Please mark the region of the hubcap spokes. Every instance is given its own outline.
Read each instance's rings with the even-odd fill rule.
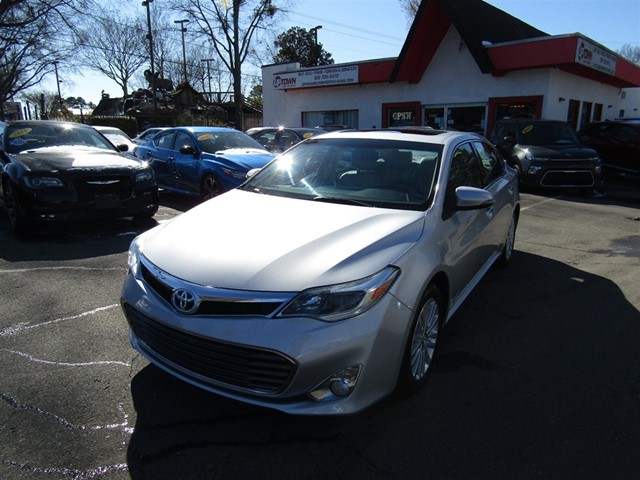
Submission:
[[[411,372],[414,379],[419,381],[425,376],[432,360],[437,340],[439,324],[439,313],[438,304],[434,298],[428,299],[420,313],[413,333],[413,337],[411,347]]]

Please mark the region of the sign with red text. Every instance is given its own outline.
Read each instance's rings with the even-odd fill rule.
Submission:
[[[580,38],[577,46],[576,55],[576,62],[591,68],[611,75],[615,75],[616,65],[616,56],[608,51],[581,38]]]
[[[317,69],[303,70],[292,72],[283,72],[274,75],[273,82],[273,88],[281,90],[285,90],[289,89],[339,85],[354,84],[358,82],[358,65],[349,65],[347,66],[337,66],[333,67],[329,66]]]

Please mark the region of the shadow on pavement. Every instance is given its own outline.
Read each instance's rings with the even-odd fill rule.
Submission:
[[[234,479],[238,478],[287,479],[365,478],[494,479],[546,478],[617,479],[636,477],[640,464],[637,450],[640,440],[640,314],[614,282],[540,256],[517,252],[509,269],[491,270],[444,330],[439,355],[426,388],[407,399],[394,395],[370,409],[349,417],[298,417],[229,401],[174,379],[153,366],[146,366],[133,379],[130,387],[138,419],[128,447],[128,463],[131,479]]]

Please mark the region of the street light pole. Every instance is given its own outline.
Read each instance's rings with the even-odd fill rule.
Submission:
[[[184,26],[185,23],[189,23],[190,20],[184,19],[182,20],[175,20],[174,23],[181,25],[182,43],[183,57],[183,71],[184,83],[187,84],[187,75],[186,58],[185,39],[185,35],[184,35],[187,30]]]
[[[315,65],[318,65],[320,58],[320,53],[317,48],[318,44],[318,30],[322,28],[322,25],[317,25],[309,30],[310,33],[313,33],[314,37],[314,45],[316,52],[315,52],[317,56],[315,63]]]
[[[57,60],[53,62],[56,80],[57,89],[58,97],[57,96],[58,103],[58,107],[61,111],[62,104],[61,93],[59,76],[58,75],[58,70],[57,65],[58,67],[58,62]]]
[[[142,6],[146,6],[148,32],[147,37],[149,41],[150,59],[151,82],[153,102],[154,111],[154,115],[157,114],[156,84],[154,65],[153,43],[152,34],[151,23],[150,8],[150,4],[155,0],[146,0],[142,2]]]

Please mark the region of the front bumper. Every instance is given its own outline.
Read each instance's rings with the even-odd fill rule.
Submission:
[[[372,308],[360,316],[338,322],[329,323],[307,318],[274,318],[258,315],[181,315],[146,282],[128,273],[122,290],[121,303],[130,327],[130,343],[152,363],[174,376],[208,391],[230,398],[295,414],[345,414],[358,412],[383,398],[394,390],[404,351],[407,331],[414,313],[388,293]],[[356,384],[348,396],[319,401],[309,395],[335,373],[354,366],[360,368]]]
[[[531,164],[526,171],[522,173],[521,182],[525,185],[555,188],[560,188],[564,187],[571,188],[575,187],[582,188],[596,188],[602,184],[602,177],[600,167],[596,168],[572,165],[561,165]]]
[[[66,192],[39,192],[23,194],[22,202],[29,221],[39,223],[75,221],[96,218],[110,218],[143,216],[148,217],[152,216],[157,212],[159,205],[159,197],[157,187],[132,192],[130,196],[123,198],[113,195],[97,195],[91,198],[81,199],[74,195],[70,195]]]

